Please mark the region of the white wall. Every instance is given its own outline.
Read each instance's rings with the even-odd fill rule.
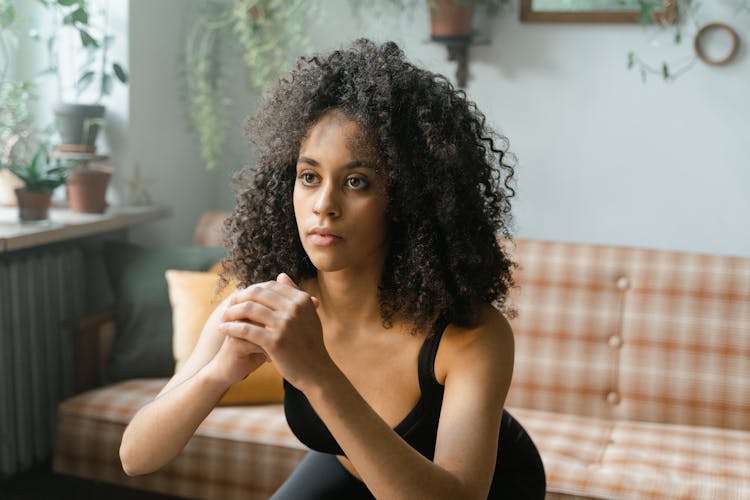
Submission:
[[[492,45],[472,47],[471,78],[467,91],[495,127],[510,138],[511,149],[518,157],[518,197],[514,207],[518,236],[750,256],[750,196],[744,195],[750,184],[750,162],[745,151],[750,134],[750,62],[745,44],[750,42],[750,13],[734,17],[728,12],[734,0],[718,0],[702,7],[702,21],[728,21],[739,34],[743,44],[734,64],[719,69],[699,63],[671,85],[654,76],[644,85],[636,72],[625,70],[626,53],[633,49],[656,65],[664,55],[690,55],[690,39],[676,49],[650,46],[650,32],[637,25],[557,24],[521,24],[515,6],[511,14],[491,20]],[[195,138],[186,131],[183,106],[177,94],[180,45],[195,3],[178,0],[130,0],[130,98],[129,153],[157,182],[151,191],[158,203],[174,206],[175,215],[168,221],[143,227],[135,233],[136,240],[166,243],[189,243],[196,216],[205,209],[231,207],[232,200],[227,185],[230,168],[251,159],[237,138],[224,171],[217,175],[204,173]],[[428,42],[427,9],[393,19],[354,19],[345,0],[325,1],[328,20],[310,28],[316,50],[329,50],[360,36],[398,41],[409,58],[433,70],[453,76],[454,64],[446,61],[444,47]],[[258,105],[254,96],[245,90],[235,106],[238,116]],[[240,95],[245,87],[234,82]]]

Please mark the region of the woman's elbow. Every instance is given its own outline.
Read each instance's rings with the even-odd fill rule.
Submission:
[[[133,447],[124,440],[121,443],[119,450],[119,456],[124,473],[131,477],[145,474],[152,471],[146,469],[143,463],[139,463],[138,458],[134,452]]]

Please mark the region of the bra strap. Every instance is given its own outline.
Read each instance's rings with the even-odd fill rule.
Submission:
[[[418,358],[418,372],[420,387],[423,397],[429,397],[432,395],[441,393],[443,388],[437,381],[434,370],[434,365],[437,351],[443,334],[448,323],[443,313],[441,313],[436,320],[430,333],[426,338],[420,350]]]

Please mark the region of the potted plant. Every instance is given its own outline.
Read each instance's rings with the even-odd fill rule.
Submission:
[[[67,192],[70,208],[77,212],[100,213],[106,209],[105,194],[112,172],[109,166],[104,167],[92,163],[107,158],[96,154],[96,141],[99,130],[105,125],[105,107],[101,102],[103,98],[111,93],[115,79],[126,85],[129,77],[122,65],[109,59],[109,51],[115,39],[107,30],[108,10],[106,1],[66,0],[39,0],[52,15],[52,28],[45,38],[38,31],[31,34],[36,40],[46,42],[49,65],[42,73],[56,76],[58,84],[59,102],[54,109],[55,123],[60,140],[55,157],[75,163],[76,167],[67,177]],[[72,43],[80,44],[75,57],[66,61],[60,48],[65,41],[61,36],[64,31],[75,35]],[[71,64],[76,81],[62,85],[62,65]],[[79,49],[83,49],[83,58],[78,58]]]
[[[7,167],[10,171],[23,181],[24,186],[15,189],[19,211],[19,219],[23,222],[33,222],[46,220],[48,216],[48,211],[51,204],[51,196],[54,189],[65,183],[67,173],[69,166],[58,161],[54,163],[50,162],[44,147],[40,147],[29,164],[20,165],[16,164]]]
[[[435,41],[450,41],[462,38],[472,39],[473,33],[473,18],[476,5],[485,7],[490,14],[496,13],[501,6],[508,4],[509,0],[427,0],[430,13],[431,29],[431,38]]]
[[[94,153],[96,140],[100,128],[104,125],[105,106],[101,104],[101,100],[111,93],[115,79],[126,85],[128,78],[127,72],[120,63],[109,60],[109,50],[115,39],[107,30],[107,10],[106,3],[101,4],[102,10],[99,16],[103,25],[96,26],[92,21],[91,9],[87,0],[39,0],[52,15],[52,27],[47,36],[43,37],[39,31],[32,32],[32,37],[38,41],[44,42],[47,49],[48,66],[41,74],[57,76],[59,101],[54,110],[55,122],[60,138],[59,152]],[[60,49],[62,32],[67,30],[73,32],[86,58],[63,61]],[[61,66],[65,63],[72,64],[76,82],[68,82],[65,86],[61,80]],[[84,95],[88,97],[88,102],[81,102]]]

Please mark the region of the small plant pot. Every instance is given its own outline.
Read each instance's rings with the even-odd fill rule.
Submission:
[[[107,187],[112,174],[112,168],[107,166],[84,166],[78,168],[67,177],[66,184],[67,197],[70,209],[76,212],[87,213],[102,213],[107,209],[107,204],[105,198]]]
[[[97,135],[104,122],[105,107],[101,105],[90,105],[67,103],[60,103],[54,108],[55,120],[55,125],[61,140],[60,151],[71,152],[82,152],[91,153],[95,152]]]
[[[24,188],[16,188],[15,192],[17,200],[19,219],[22,223],[46,221],[48,217],[52,193],[45,191],[28,191]]]
[[[454,0],[428,0],[428,6],[430,10],[431,30],[431,38],[435,41],[448,41],[466,39],[471,39],[473,31],[473,26],[474,6],[472,1],[467,4],[462,4]]]

